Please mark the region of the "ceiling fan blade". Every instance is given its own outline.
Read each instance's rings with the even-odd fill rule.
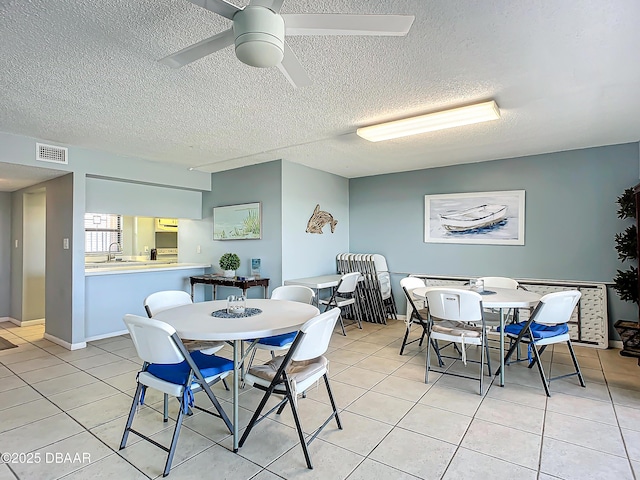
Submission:
[[[281,63],[277,65],[278,68],[292,85],[295,88],[305,87],[312,84],[312,81],[304,70],[298,59],[286,41],[284,42],[284,57]]]
[[[223,0],[188,0],[192,3],[196,5],[230,19],[234,18],[233,17],[240,9],[234,5],[230,4]]]
[[[234,43],[234,36],[232,28],[183,49],[159,60],[159,62],[176,69],[195,61],[230,45]]]
[[[270,9],[276,13],[278,13],[282,7],[284,0],[252,0],[249,2],[249,6],[262,6]]]
[[[384,36],[406,36],[415,18],[410,15],[362,15],[340,14],[282,14],[285,24],[286,35],[361,35]]]

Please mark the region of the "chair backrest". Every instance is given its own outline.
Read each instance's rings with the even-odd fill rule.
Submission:
[[[519,287],[519,283],[515,280],[507,277],[492,277],[481,277],[477,280],[483,280],[484,284],[484,288],[495,288],[516,289]]]
[[[172,335],[176,332],[174,328],[166,323],[155,319],[142,317],[137,315],[127,314],[123,320],[130,334],[138,355],[142,360],[149,363],[170,364],[180,363],[186,359],[172,338]]]
[[[147,314],[150,318],[162,311],[171,308],[192,303],[192,300],[190,296],[187,292],[175,290],[170,290],[166,291],[161,291],[151,294],[144,299],[144,304]]]
[[[291,358],[295,361],[302,361],[316,358],[324,354],[328,348],[334,328],[340,314],[340,308],[334,308],[316,316],[308,321],[299,330],[305,334],[300,341],[294,351]]]
[[[408,276],[410,277],[405,277],[400,280],[401,287],[406,288],[406,290],[410,292],[417,288],[421,288],[426,286],[423,280],[417,277],[412,277]]]
[[[386,260],[384,256],[379,254],[373,254],[372,256],[376,272],[387,272],[389,271],[388,266]]]
[[[351,293],[355,291],[361,274],[360,272],[352,272],[342,276],[339,284],[337,288],[337,293]]]
[[[445,287],[430,287],[427,291],[426,296],[429,310],[431,315],[441,320],[448,320],[464,322],[477,322],[483,320],[482,298],[480,294],[472,291]]]
[[[404,323],[410,324],[414,317],[421,321],[425,321],[427,319],[423,318],[415,304],[414,301],[413,295],[410,290],[403,286],[402,289],[404,292],[408,303],[408,307],[411,308],[411,312],[407,311],[407,317]]]
[[[311,304],[315,295],[313,290],[309,287],[296,285],[284,285],[286,286],[281,286],[274,289],[271,295],[271,299],[285,300],[294,301],[302,303]]]
[[[565,323],[569,321],[578,302],[581,296],[581,292],[574,290],[547,294],[542,297],[532,316],[534,321],[539,324],[546,325],[555,325]]]
[[[392,293],[391,285],[391,281],[389,272],[385,271],[383,272],[379,272],[377,275],[380,288],[381,295],[384,300],[390,297]]]

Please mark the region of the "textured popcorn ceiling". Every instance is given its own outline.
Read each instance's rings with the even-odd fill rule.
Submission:
[[[388,13],[416,15],[408,37],[291,37],[287,39],[314,83],[308,87],[294,90],[276,68],[257,69],[238,62],[231,46],[176,71],[156,62],[160,58],[230,27],[232,22],[183,0],[58,0],[0,1],[0,131],[30,136],[58,144],[96,149],[214,172],[281,158],[351,178],[355,177],[633,141],[640,139],[640,2],[636,0],[482,0],[286,0],[282,13]],[[495,98],[504,116],[499,121],[372,144],[354,135],[357,127]]]

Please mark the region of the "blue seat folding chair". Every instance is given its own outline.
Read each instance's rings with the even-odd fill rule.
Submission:
[[[272,358],[276,356],[274,352],[288,350],[291,346],[298,332],[295,331],[279,335],[262,338],[256,343],[250,359],[246,368],[249,369],[253,363],[257,349],[268,350],[271,352]],[[271,296],[271,300],[277,300],[294,301],[309,304],[313,302],[315,295],[312,289],[306,286],[290,285],[285,285],[274,289]]]
[[[191,297],[187,292],[178,290],[168,290],[164,291],[159,291],[151,294],[145,298],[143,303],[148,317],[151,318],[158,313],[168,309],[173,308],[193,303]],[[205,354],[213,354],[224,348],[225,342],[215,341],[183,340],[183,344],[189,352],[200,351]],[[164,421],[168,422],[168,395],[164,395]],[[227,383],[223,380],[224,388],[229,390]]]
[[[124,321],[139,356],[144,361],[142,369],[137,376],[137,386],[119,449],[125,449],[129,433],[134,433],[168,453],[162,476],[169,474],[184,416],[193,407],[222,419],[231,434],[232,424],[210,387],[227,375],[233,370],[233,361],[213,355],[206,355],[197,351],[190,354],[184,346],[173,327],[161,321],[133,315],[125,315]],[[181,403],[170,447],[163,445],[131,427],[139,405],[143,405],[146,388],[153,388],[165,394],[176,397]],[[194,394],[204,389],[216,411],[209,411],[194,404]]]
[[[507,365],[511,356],[521,342],[528,344],[528,354],[529,368],[537,365],[546,395],[550,396],[550,381],[576,375],[582,387],[586,387],[571,341],[567,323],[571,318],[581,296],[580,291],[573,290],[548,294],[542,297],[528,320],[518,323],[507,325],[505,329],[505,334],[515,341],[504,358]],[[541,355],[548,345],[566,342],[574,365],[575,371],[571,373],[547,379],[541,360]]]
[[[440,340],[460,345],[460,357],[451,357],[440,354],[439,358],[453,358],[462,360],[464,364],[468,362],[480,364],[479,376],[480,390],[480,395],[483,395],[483,367],[486,362],[488,375],[491,375],[490,359],[486,337],[486,328],[481,295],[473,291],[444,287],[428,287],[426,294],[430,320],[429,325],[429,342]],[[481,357],[479,362],[466,358],[466,345],[476,345],[481,347]],[[428,374],[430,370],[430,348],[427,352],[425,382],[428,383]],[[476,378],[448,371],[442,371],[444,373],[465,378]]]
[[[342,427],[327,375],[328,360],[323,356],[327,349],[340,313],[338,307],[316,316],[303,325],[286,355],[277,357],[264,365],[251,367],[245,375],[245,382],[265,392],[263,397],[242,436],[238,446],[242,447],[255,426],[274,411],[279,415],[289,403],[290,405],[308,469],[313,468],[308,449],[309,445],[334,417],[338,428]],[[297,397],[322,378],[324,381],[332,408],[332,414],[306,440],[297,409]],[[280,402],[262,416],[262,412],[270,396],[274,393],[285,396]]]

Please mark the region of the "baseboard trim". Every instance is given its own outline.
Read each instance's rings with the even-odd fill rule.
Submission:
[[[623,347],[623,342],[621,341],[613,340],[609,340],[609,347],[611,348],[622,349]]]
[[[44,337],[45,339],[64,347],[71,351],[76,350],[84,348],[87,346],[86,342],[70,343],[63,340],[59,338],[45,332]]]
[[[87,342],[99,340],[118,336],[130,333],[126,329],[117,332],[113,332],[84,338],[86,343]]]
[[[10,317],[0,317],[0,323],[6,322],[13,323],[14,323],[12,318]]]
[[[45,324],[45,318],[29,320],[23,321],[11,318],[9,318],[9,321],[14,324],[21,327],[25,327],[34,325],[38,325]]]

